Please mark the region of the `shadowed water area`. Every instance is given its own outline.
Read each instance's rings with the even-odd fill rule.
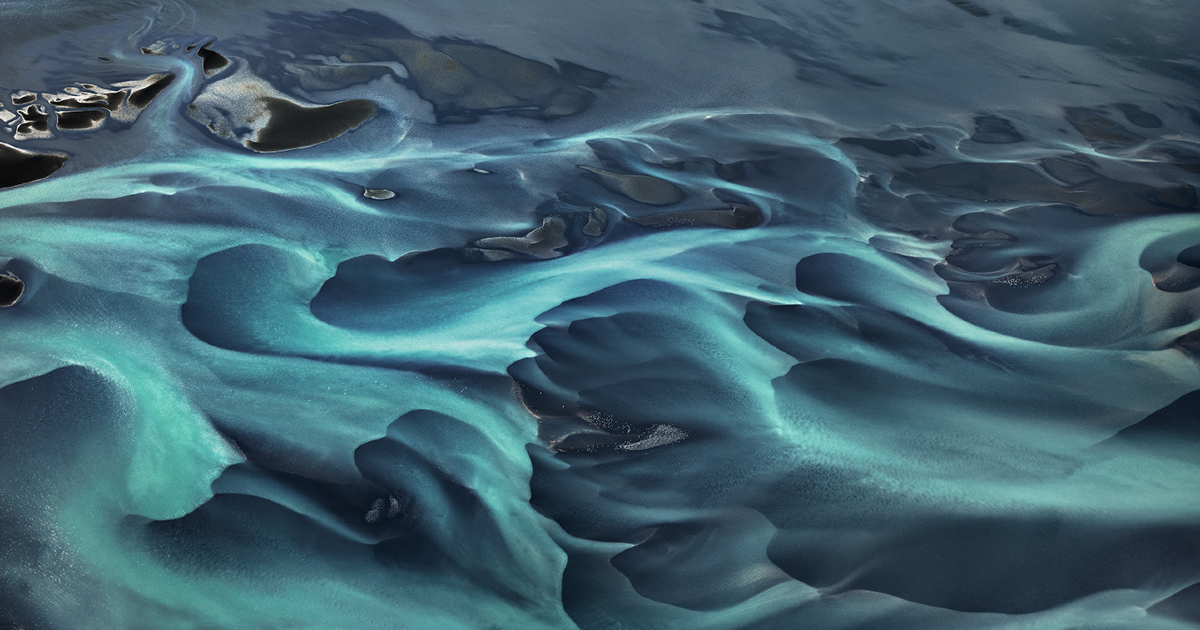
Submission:
[[[152,5],[58,0],[0,6],[0,629],[190,630],[400,628],[962,630],[1183,630],[1200,627],[1200,57],[1194,42],[1200,11],[1188,0],[657,1],[588,3],[173,1]]]

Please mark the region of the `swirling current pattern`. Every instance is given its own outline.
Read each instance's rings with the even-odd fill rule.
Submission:
[[[1200,58],[1194,43],[1200,14],[1189,0],[977,0],[546,2],[90,2],[0,3],[0,209],[0,628],[195,630],[316,628],[1184,629],[1200,627]]]

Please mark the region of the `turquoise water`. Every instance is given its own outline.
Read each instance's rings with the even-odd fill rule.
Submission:
[[[831,628],[1176,629],[1200,627],[1200,214],[1200,59],[1191,40],[1200,15],[1188,2],[688,2],[492,5],[463,0],[450,3],[58,3],[1,5],[0,275],[0,461],[0,629],[457,628]]]

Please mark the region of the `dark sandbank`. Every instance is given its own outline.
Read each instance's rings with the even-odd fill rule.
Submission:
[[[1010,163],[969,163],[949,164],[915,172],[898,174],[895,180],[916,184],[925,190],[960,199],[981,202],[1034,202],[1067,204],[1091,215],[1160,214],[1193,210],[1197,205],[1196,190],[1190,186],[1157,187],[1107,178],[1082,159],[1048,158],[1039,162],[1048,177],[1027,166]]]
[[[100,126],[104,121],[106,117],[105,113],[100,110],[83,110],[79,111],[62,111],[58,113],[58,117],[57,124],[59,129],[68,130],[85,130],[94,129]]]
[[[38,105],[31,105],[23,109],[18,111],[24,121],[17,128],[18,134],[29,134],[39,132],[44,132],[49,130],[49,115],[44,108]]]
[[[975,119],[975,130],[970,139],[975,142],[983,144],[1005,144],[1023,141],[1025,137],[1018,133],[1010,121],[996,116],[980,116]]]
[[[1163,124],[1162,120],[1157,116],[1151,113],[1145,111],[1135,104],[1120,103],[1112,105],[1121,112],[1129,122],[1137,126],[1145,128],[1161,128]]]
[[[903,155],[916,156],[935,148],[932,144],[918,139],[884,140],[851,137],[841,139],[842,143],[863,147],[874,152],[893,157]]]
[[[63,154],[47,153],[37,153],[21,149],[5,143],[0,143],[0,188],[7,188],[34,181],[47,177],[60,169],[69,157]]]
[[[276,152],[312,146],[334,139],[356,128],[376,114],[376,105],[370,101],[360,99],[344,101],[325,106],[305,107],[285,99],[264,96],[262,100],[269,112],[269,121],[256,135],[256,140],[245,140],[245,146],[259,152]]]
[[[729,209],[722,209],[670,212],[657,214],[638,218],[627,217],[627,220],[640,226],[662,228],[708,225],[731,229],[744,229],[754,227],[762,223],[763,217],[761,213],[757,208],[746,205],[738,204]]]
[[[582,165],[578,167],[587,171],[587,176],[595,181],[605,188],[640,203],[657,206],[673,204],[685,198],[683,192],[673,184],[665,180],[647,175],[618,173],[589,166]]]
[[[202,60],[203,70],[206,77],[211,77],[230,65],[230,61],[222,55],[216,52],[211,50],[205,45],[198,50],[197,54]]]
[[[379,189],[365,188],[364,191],[363,196],[377,200],[385,200],[393,198],[396,196],[394,191],[387,189]]]
[[[548,259],[562,256],[564,252],[560,251],[571,243],[566,237],[567,223],[562,217],[544,217],[542,225],[522,237],[501,236],[479,239],[474,244],[484,260],[492,262],[517,258],[536,259]]]
[[[100,107],[112,111],[116,111],[124,101],[127,94],[121,90],[76,96],[58,96],[50,100],[51,105],[60,108],[89,108]]]
[[[24,293],[25,286],[23,281],[10,273],[0,274],[0,307],[9,307],[15,305]]]
[[[1102,146],[1106,145],[1127,146],[1134,145],[1142,142],[1145,138],[1130,131],[1118,123],[1105,116],[1101,110],[1081,107],[1068,107],[1064,109],[1067,121],[1074,127],[1090,142]]]
[[[992,13],[987,9],[971,2],[967,0],[946,0],[951,4],[960,9],[976,17],[989,17]]]
[[[175,77],[173,74],[167,73],[165,74],[153,75],[146,80],[151,82],[144,87],[132,91],[129,95],[128,99],[130,104],[140,109],[147,107],[153,99],[172,83]]]

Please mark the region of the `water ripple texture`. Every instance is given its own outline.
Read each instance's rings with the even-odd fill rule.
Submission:
[[[51,0],[0,3],[0,630],[473,629],[1200,630],[1200,198],[1200,12],[1192,0],[723,0],[444,2]]]

